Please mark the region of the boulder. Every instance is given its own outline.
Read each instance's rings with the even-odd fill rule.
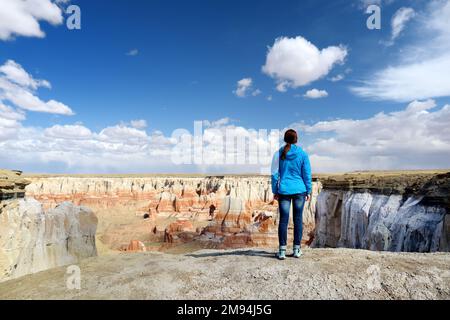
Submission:
[[[60,266],[77,263],[81,259],[97,255],[95,240],[95,236],[97,224],[97,218],[89,208],[75,206],[71,203],[64,203],[45,213],[41,204],[33,199],[21,199],[4,201],[0,203],[0,281],[6,280]]]

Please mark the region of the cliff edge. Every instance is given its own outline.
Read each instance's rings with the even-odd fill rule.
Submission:
[[[281,262],[275,259],[273,252],[259,249],[221,250],[202,250],[191,254],[175,255],[151,252],[102,256],[83,260],[80,264],[80,289],[68,289],[67,282],[71,283],[66,268],[54,269],[3,283],[0,287],[0,299],[179,299],[212,299],[216,300],[231,299],[251,299],[256,300],[277,299],[450,299],[450,253],[421,254],[378,252],[347,249],[304,249],[304,256],[300,259],[289,258]]]
[[[97,218],[91,210],[85,207],[80,207],[68,202],[59,204],[56,208],[46,211],[38,201],[32,198],[25,198],[25,188],[30,182],[20,177],[21,172],[1,170],[0,175],[0,282],[48,269],[77,262],[82,258],[91,257],[97,254],[95,242],[95,238],[97,223]]]

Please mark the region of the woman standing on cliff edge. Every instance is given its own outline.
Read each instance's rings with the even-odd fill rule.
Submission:
[[[298,259],[302,254],[301,249],[301,245],[303,226],[303,211],[305,202],[310,200],[312,188],[312,178],[309,158],[306,152],[296,145],[298,141],[298,136],[295,130],[289,129],[285,134],[284,138],[285,146],[275,153],[272,165],[272,173],[271,180],[274,197],[279,203],[279,227],[278,231],[279,239],[279,250],[277,257],[281,260],[286,259],[287,239],[287,235],[291,203],[293,204],[294,239],[293,256]]]

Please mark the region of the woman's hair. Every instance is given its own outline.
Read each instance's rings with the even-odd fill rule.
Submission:
[[[286,144],[283,150],[281,157],[282,160],[285,160],[286,158],[287,153],[290,151],[291,147],[292,144],[296,144],[298,141],[298,135],[296,131],[292,129],[288,129],[290,130],[287,130],[284,137],[284,141]]]

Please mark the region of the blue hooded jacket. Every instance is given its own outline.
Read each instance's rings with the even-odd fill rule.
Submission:
[[[309,158],[306,152],[296,145],[291,145],[291,150],[287,153],[285,161],[280,159],[283,152],[284,147],[275,153],[272,165],[272,174],[271,178],[273,194],[291,195],[304,193],[311,194],[312,188],[312,176]]]

